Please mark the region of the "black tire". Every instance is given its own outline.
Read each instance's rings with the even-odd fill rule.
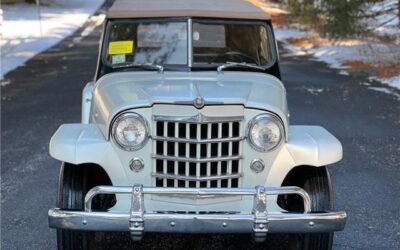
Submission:
[[[65,210],[78,210],[83,211],[84,207],[84,198],[88,190],[86,168],[64,163],[63,163],[60,170],[58,187],[57,202],[58,207]],[[88,250],[91,236],[89,233],[78,231],[57,229],[57,244],[59,250]]]
[[[311,208],[312,212],[318,212],[333,211],[333,200],[331,179],[328,171],[326,167],[305,167],[300,169],[296,177],[296,174],[284,184],[286,186],[293,185],[301,187],[310,194],[311,202]],[[334,233],[300,234],[290,237],[291,249],[312,250],[331,250],[332,246]],[[302,210],[303,204],[301,198],[290,195],[285,197],[286,201],[284,201],[286,210],[291,211],[297,211]]]

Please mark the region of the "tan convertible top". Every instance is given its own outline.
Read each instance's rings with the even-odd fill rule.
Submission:
[[[169,17],[197,17],[220,18],[246,19],[263,20],[270,20],[270,16],[260,8],[250,2],[256,2],[253,0],[117,0],[108,11],[107,18],[146,18]]]

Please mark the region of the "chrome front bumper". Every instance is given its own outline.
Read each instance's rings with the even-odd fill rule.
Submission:
[[[131,187],[97,186],[89,191],[85,198],[85,211],[77,211],[61,210],[57,207],[48,211],[49,227],[61,229],[91,231],[126,231],[130,233],[133,240],[141,240],[144,232],[187,233],[252,233],[256,241],[264,241],[268,233],[313,233],[330,232],[343,230],[346,220],[346,212],[326,212],[312,213],[310,206],[311,202],[308,194],[303,189],[296,187],[287,187],[273,188],[258,186],[252,189],[237,188],[233,189],[221,188],[164,188],[144,187],[139,184]],[[215,196],[254,196],[254,203],[252,213],[246,214],[189,214],[167,213],[147,213],[144,208],[144,194],[168,195]],[[94,197],[99,194],[132,194],[131,209],[129,213],[101,212],[92,211],[91,205]],[[267,212],[267,195],[298,194],[304,199],[304,213]]]

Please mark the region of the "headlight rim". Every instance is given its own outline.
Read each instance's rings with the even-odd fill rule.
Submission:
[[[264,112],[266,113],[262,113],[255,116],[249,121],[247,125],[246,136],[247,141],[250,146],[250,147],[259,152],[271,152],[275,150],[284,142],[286,137],[284,124],[280,117],[274,114],[274,113]],[[252,128],[255,124],[256,122],[265,117],[274,121],[279,128],[280,132],[280,136],[279,141],[275,146],[269,149],[262,148],[257,146],[252,140],[250,134],[250,132]]]
[[[136,151],[142,149],[146,144],[150,138],[149,137],[149,125],[147,121],[144,117],[137,113],[132,111],[127,111],[119,114],[113,119],[111,127],[111,137],[112,139],[115,143],[117,145],[122,149],[126,150],[127,151]],[[118,122],[127,117],[133,117],[141,121],[144,125],[145,129],[145,133],[146,135],[144,139],[141,143],[134,146],[126,146],[120,143],[116,138],[116,130],[117,126],[116,125]]]

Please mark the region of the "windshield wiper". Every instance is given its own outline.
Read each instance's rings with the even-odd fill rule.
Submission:
[[[265,70],[263,67],[251,64],[244,62],[228,62],[222,65],[218,66],[217,70],[218,72],[222,72],[225,69],[232,67],[246,67],[261,70]]]
[[[160,73],[163,73],[164,71],[164,67],[160,65],[148,63],[141,64],[131,63],[130,64],[116,65],[112,67],[115,68],[124,68],[135,67],[147,69],[151,69],[156,70]]]

